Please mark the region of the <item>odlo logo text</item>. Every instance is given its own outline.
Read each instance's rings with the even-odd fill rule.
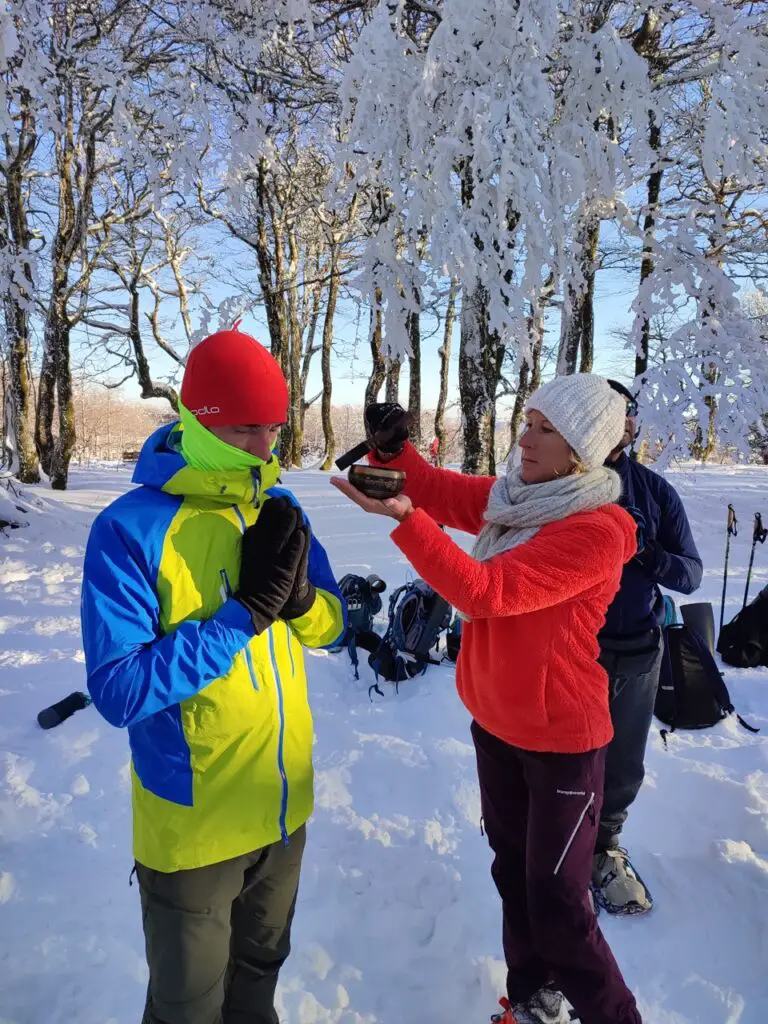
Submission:
[[[212,415],[220,413],[220,407],[216,406],[203,406],[202,408],[190,410],[193,415],[199,417],[199,416]]]

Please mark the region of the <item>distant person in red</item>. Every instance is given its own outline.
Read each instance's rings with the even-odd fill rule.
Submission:
[[[636,552],[636,526],[629,514],[616,503],[622,489],[618,475],[603,464],[625,433],[626,403],[600,376],[581,374],[557,378],[534,393],[527,405],[520,467],[510,464],[504,478],[475,477],[430,467],[407,440],[407,426],[386,451],[376,450],[371,461],[407,472],[406,494],[382,501],[368,499],[340,477],[332,482],[367,512],[390,516],[399,522],[391,537],[419,574],[457,609],[465,620],[457,669],[458,693],[471,714],[485,830],[495,855],[492,874],[503,903],[503,941],[508,973],[504,1011],[491,1018],[500,1024],[565,1024],[569,1019],[567,999],[583,1024],[641,1024],[638,1009],[596,921],[589,894],[594,847],[602,800],[606,749],[612,737],[607,675],[599,663],[598,635],[620,582],[623,566]],[[393,406],[376,404],[365,411],[369,436],[386,427]],[[436,523],[477,535],[474,549],[468,555]]]
[[[429,449],[430,459],[432,466],[437,467],[439,463],[439,441],[437,437],[435,437],[432,442]]]

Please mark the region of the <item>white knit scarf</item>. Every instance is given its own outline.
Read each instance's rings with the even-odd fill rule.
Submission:
[[[519,468],[510,467],[505,477],[499,478],[492,488],[484,516],[486,523],[476,540],[472,553],[476,560],[485,561],[527,542],[546,524],[617,501],[621,493],[621,482],[617,473],[605,467],[600,467],[585,473],[577,473],[536,484],[527,484],[522,481]]]

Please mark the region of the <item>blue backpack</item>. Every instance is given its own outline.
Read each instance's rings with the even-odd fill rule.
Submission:
[[[439,641],[440,634],[447,629],[451,619],[451,606],[420,578],[407,583],[396,589],[390,597],[388,624],[386,632],[377,647],[369,656],[369,663],[377,677],[377,683],[370,688],[383,695],[378,686],[378,678],[393,682],[397,690],[400,682],[425,672],[428,664],[440,664],[430,653]]]
[[[355,671],[355,678],[359,679],[357,647],[360,646],[369,651],[377,649],[381,638],[373,631],[373,619],[383,609],[381,595],[386,589],[386,583],[375,575],[363,576],[348,573],[338,582],[339,590],[347,605],[347,630],[339,645],[333,649],[337,651],[347,648]]]

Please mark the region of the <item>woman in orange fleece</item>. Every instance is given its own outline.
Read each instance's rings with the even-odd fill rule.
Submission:
[[[422,577],[466,619],[457,671],[458,693],[471,714],[485,827],[495,858],[491,872],[503,902],[503,938],[508,977],[504,1012],[492,1019],[505,1024],[566,1024],[568,999],[583,1024],[641,1024],[636,1004],[599,929],[588,894],[602,792],[606,747],[612,736],[606,672],[599,666],[597,635],[619,583],[624,563],[636,554],[635,523],[616,503],[620,495],[619,476],[602,465],[625,431],[625,404],[602,377],[581,374],[558,378],[540,388],[527,403],[520,466],[510,464],[504,478],[472,477],[430,467],[407,441],[407,426],[371,460],[407,472],[405,494],[381,502],[364,496],[342,478],[332,482],[367,512],[388,515],[399,522],[391,537]],[[371,434],[388,435],[402,410],[387,404],[368,407],[365,418]],[[438,523],[477,535],[471,556],[440,529]]]

